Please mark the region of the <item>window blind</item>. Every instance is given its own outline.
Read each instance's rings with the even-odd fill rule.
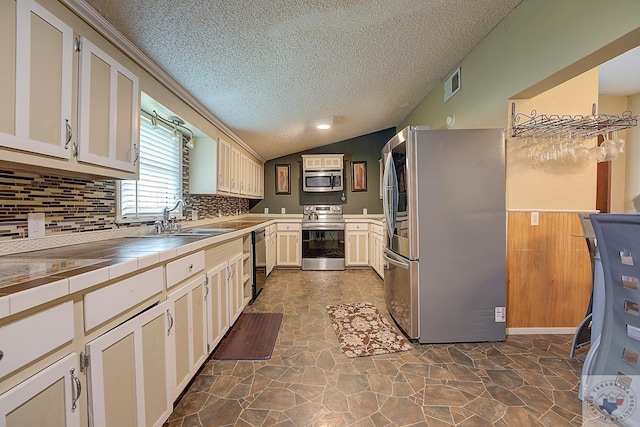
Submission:
[[[164,207],[172,207],[181,196],[181,144],[173,139],[173,130],[161,125],[153,127],[150,118],[142,113],[140,123],[140,171],[138,180],[122,180],[120,186],[120,215],[123,220],[129,220],[160,217]],[[178,215],[182,212],[174,212]]]

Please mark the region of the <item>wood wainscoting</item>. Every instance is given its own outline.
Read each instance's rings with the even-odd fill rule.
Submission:
[[[577,327],[584,318],[590,297],[592,277],[589,253],[584,238],[570,235],[582,235],[582,230],[577,212],[539,212],[538,225],[531,225],[531,212],[515,212],[508,212],[507,251],[507,328],[542,328]]]

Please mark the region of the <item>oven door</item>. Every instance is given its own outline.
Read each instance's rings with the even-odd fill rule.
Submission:
[[[334,225],[308,224],[303,224],[302,235],[302,270],[345,270],[345,257],[344,224]]]

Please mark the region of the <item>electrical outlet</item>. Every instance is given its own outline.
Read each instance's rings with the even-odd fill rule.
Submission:
[[[193,221],[197,221],[198,219],[198,213],[197,209],[192,209],[191,212],[191,220]]]
[[[539,224],[539,212],[531,212],[530,215],[530,225],[533,226],[538,226]]]
[[[28,213],[28,238],[34,238],[45,237],[45,213]]]

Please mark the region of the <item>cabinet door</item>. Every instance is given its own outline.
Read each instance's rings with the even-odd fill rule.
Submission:
[[[207,335],[208,351],[211,352],[230,328],[229,302],[229,296],[227,283],[228,271],[228,263],[226,262],[207,272],[207,284],[209,291],[206,298],[207,316]]]
[[[171,303],[171,309],[174,325],[174,333],[169,336],[174,355],[173,366],[175,373],[175,381],[172,394],[174,398],[178,396],[197,372],[207,355],[207,317],[205,303],[205,276],[201,275],[183,287],[168,295],[168,299]]]
[[[99,337],[87,344],[86,351],[90,358],[88,370],[88,386],[89,408],[93,426],[161,426],[171,413],[172,407],[171,385],[174,381],[169,363],[172,359],[170,340],[173,329],[173,322],[170,312],[171,303],[166,301],[133,318]]]
[[[240,254],[230,260],[229,261],[229,281],[228,285],[229,293],[230,325],[233,325],[245,307],[243,271],[243,263],[244,255]]]
[[[71,137],[72,115],[73,43],[73,32],[71,28],[33,0],[21,0],[19,1],[4,1],[0,7],[2,25],[0,29],[0,53],[3,57],[0,73],[0,145],[20,150],[61,158],[69,158],[69,142]]]
[[[360,231],[348,231],[346,239],[347,241],[345,251],[345,258],[346,256],[345,264],[348,266],[368,266],[368,233]]]
[[[265,252],[266,258],[265,275],[268,276],[272,271],[274,267],[275,261],[274,238],[273,234],[269,233],[266,233],[265,238]]]
[[[323,167],[329,169],[342,169],[343,167],[342,156],[336,156],[332,157],[327,157],[323,158]]]
[[[279,266],[301,266],[301,252],[300,231],[285,231],[276,233],[276,247],[277,251],[276,258],[276,264]]]
[[[318,156],[309,157],[304,155],[303,159],[304,163],[304,168],[307,169],[318,169],[322,168],[323,164],[323,162],[322,157]]]
[[[258,171],[258,184],[259,188],[258,193],[259,198],[264,198],[264,166],[263,164],[259,164]]]
[[[242,168],[241,152],[232,147],[231,146],[230,181],[230,192],[236,194],[240,192],[240,184],[241,180]]]
[[[72,353],[9,390],[0,396],[0,425],[8,427],[40,426],[61,427],[80,427],[80,410],[77,405],[81,390],[80,380],[77,375],[79,371],[77,353]]]
[[[218,138],[218,181],[217,190],[224,192],[230,192],[230,147],[228,143],[221,138]]]
[[[84,37],[80,53],[80,84],[78,109],[80,118],[78,143],[79,147],[78,160],[84,162],[135,173],[138,155],[140,101],[138,77]]]

